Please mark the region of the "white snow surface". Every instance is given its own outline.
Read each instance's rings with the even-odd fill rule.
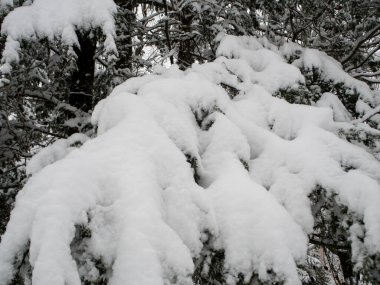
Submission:
[[[332,109],[333,110],[334,120],[338,122],[348,122],[352,121],[352,117],[341,101],[339,99],[337,95],[331,93],[325,92],[327,93],[322,94],[321,98],[316,102],[316,105],[322,107],[328,107]]]
[[[77,133],[72,135],[66,139],[60,139],[56,141],[52,144],[42,149],[36,154],[31,158],[27,165],[26,170],[26,174],[29,175],[35,174],[46,166],[55,162],[63,158],[73,150],[75,149],[75,144],[82,144],[90,138],[84,134]]]
[[[101,28],[106,38],[104,43],[107,52],[116,52],[116,46],[114,40],[115,30],[114,17],[117,7],[113,0],[66,0],[62,1],[52,0],[36,0],[29,5],[18,7],[9,13],[4,19],[1,29],[1,33],[7,36],[7,38],[2,57],[3,63],[8,64],[13,61],[18,61],[18,52],[19,46],[18,41],[25,39],[47,38],[51,40],[58,38],[65,44],[70,46],[79,44],[76,34],[76,29],[83,30],[89,30],[92,28]],[[3,0],[1,5],[13,5],[13,1]]]
[[[276,48],[265,41],[246,37],[223,37],[218,53],[220,57],[215,62],[198,65],[181,72],[177,66],[140,78],[133,78],[115,88],[111,95],[96,106],[91,120],[98,128],[98,136],[85,142],[82,147],[69,151],[65,148],[73,143],[61,141],[41,152],[31,160],[28,169],[32,176],[19,194],[7,228],[0,245],[0,284],[6,284],[12,278],[14,257],[30,243],[30,262],[33,268],[33,285],[80,284],[79,271],[70,251],[70,245],[75,233],[75,225],[87,225],[92,233],[86,249],[112,269],[109,283],[113,285],[132,284],[192,284],[193,261],[201,258],[204,243],[216,250],[223,249],[225,253],[225,271],[228,284],[235,284],[241,272],[248,282],[253,272],[263,280],[270,279],[269,271],[288,285],[301,284],[295,264],[305,262],[308,235],[314,229],[309,195],[317,185],[338,196],[341,203],[363,218],[365,230],[364,242],[360,241],[356,223],[350,228],[355,261],[365,253],[380,253],[380,163],[363,149],[337,137],[339,121],[348,121],[347,115],[332,95],[325,94],[317,106],[290,104],[271,95],[276,90],[302,82],[304,78],[296,67],[285,62]],[[232,99],[221,86],[221,82],[234,87],[240,92]],[[196,184],[191,166],[185,156],[193,158],[200,179]],[[343,165],[352,168],[345,171]]]

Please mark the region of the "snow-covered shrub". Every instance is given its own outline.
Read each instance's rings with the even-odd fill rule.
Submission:
[[[153,74],[128,80],[114,89],[110,96],[97,104],[91,122],[97,126],[97,136],[87,141],[78,149],[65,150],[72,142],[63,141],[33,159],[32,176],[19,194],[7,228],[0,245],[0,284],[7,284],[16,279],[37,285],[64,284],[204,284],[302,284],[311,284],[318,277],[322,285],[327,279],[323,274],[324,266],[317,261],[318,253],[314,247],[321,245],[335,256],[334,262],[340,262],[345,280],[353,278],[354,272],[376,285],[380,245],[380,164],[365,146],[353,145],[340,132],[365,123],[351,121],[352,114],[343,108],[337,94],[323,93],[316,103],[312,97],[307,105],[293,104],[272,95],[288,89],[296,90],[301,86],[310,89],[302,72],[305,65],[321,69],[328,80],[341,76],[338,81],[357,89],[361,101],[375,107],[374,93],[366,86],[349,78],[335,61],[323,54],[315,53],[312,63],[288,63],[283,48],[278,48],[263,38],[223,36],[214,62],[194,65],[184,72],[174,65],[169,70],[158,66]],[[324,62],[335,66],[334,73],[324,73]],[[379,132],[367,126],[375,135]],[[48,160],[50,152],[55,159]]]
[[[35,40],[41,38],[46,38],[50,40],[59,39],[65,44],[70,46],[79,45],[77,33],[78,29],[88,30],[97,28],[101,29],[105,37],[105,49],[109,52],[115,52],[116,50],[114,39],[115,31],[113,14],[116,12],[116,4],[111,0],[83,0],[79,1],[73,0],[60,1],[46,0],[37,0],[17,8],[9,13],[5,18],[0,31],[7,36],[7,38],[1,59],[6,63],[2,67],[2,72],[7,72],[10,68],[10,62],[19,60],[20,44],[20,40]],[[0,4],[6,4],[13,6],[13,1],[11,0]]]

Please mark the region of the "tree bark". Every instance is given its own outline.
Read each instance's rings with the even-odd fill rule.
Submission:
[[[195,47],[196,49],[195,43],[191,35],[191,30],[192,32],[191,25],[193,20],[193,16],[189,13],[186,12],[186,7],[180,14],[181,29],[184,35],[184,38],[180,40],[178,54],[178,64],[181,69],[186,69],[186,68],[191,66],[194,61],[194,53]]]
[[[86,112],[92,109],[94,80],[95,66],[96,36],[89,31],[83,32],[78,30],[77,34],[79,46],[74,46],[74,50],[76,54],[77,58],[76,62],[77,68],[72,75],[72,80],[70,89],[69,104],[73,106]]]
[[[133,11],[136,6],[135,1],[116,0],[115,2],[119,7],[118,15],[116,15],[116,25],[117,41],[119,56],[119,58],[115,65],[116,69],[129,69],[131,72],[133,68],[132,63],[133,50],[132,43],[133,45],[132,39],[133,27],[135,27],[136,16]]]
[[[353,285],[354,283],[354,279],[353,264],[352,264],[350,251],[337,251],[336,254],[338,257],[340,261],[343,274],[345,280],[347,285]]]

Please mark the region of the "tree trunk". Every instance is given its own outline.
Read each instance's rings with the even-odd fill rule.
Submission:
[[[70,89],[69,104],[87,112],[92,109],[93,97],[93,88],[94,82],[95,64],[96,38],[90,31],[84,32],[77,31],[79,46],[74,46],[74,50],[77,56],[76,63],[77,67],[76,71],[72,75],[72,81]]]
[[[133,53],[132,42],[132,35],[135,25],[136,20],[136,16],[133,11],[136,5],[133,1],[118,0],[114,2],[119,6],[119,10],[116,16],[116,23],[117,43],[119,55],[119,58],[115,65],[116,69],[127,69],[131,72],[133,67],[132,64],[132,57]]]
[[[336,253],[340,261],[343,273],[344,278],[347,285],[354,285],[354,277],[353,266],[352,264],[350,251],[337,251]]]
[[[191,30],[192,32],[191,25],[193,20],[193,16],[184,9],[184,10],[180,15],[181,29],[184,35],[184,38],[180,41],[179,45],[178,58],[178,64],[181,69],[185,69],[188,67],[190,67],[195,60],[194,57],[195,43],[193,37],[192,39]]]

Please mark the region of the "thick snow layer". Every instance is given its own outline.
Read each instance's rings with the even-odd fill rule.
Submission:
[[[4,19],[1,29],[1,33],[7,36],[7,39],[3,53],[3,61],[7,63],[18,60],[18,52],[19,46],[17,42],[23,39],[47,38],[51,40],[57,38],[61,39],[64,44],[71,45],[78,44],[76,30],[88,30],[91,28],[101,28],[106,37],[105,46],[107,51],[116,51],[116,47],[114,41],[115,28],[113,15],[116,11],[116,5],[113,0],[67,0],[63,1],[51,0],[35,0],[31,5],[19,7],[10,12]],[[8,0],[5,4],[11,4]]]
[[[349,122],[353,119],[352,118],[350,114],[343,104],[335,94],[329,93],[323,93],[321,97],[316,103],[317,106],[324,107],[328,107],[332,109],[333,110],[334,120],[338,122]]]
[[[271,49],[264,48],[264,46],[258,39],[251,37],[241,37],[237,38],[232,36],[226,36],[220,44],[217,50],[217,55],[221,57],[215,62],[219,62],[225,66],[227,71],[230,71],[236,74],[239,80],[245,83],[256,83],[263,86],[271,93],[296,84],[305,81],[299,69],[286,63],[274,46],[270,46]],[[229,59],[222,58],[224,57]]]
[[[19,194],[6,231],[0,245],[0,284],[6,284],[12,278],[15,257],[30,243],[30,262],[33,268],[32,281],[34,285],[61,284],[80,284],[80,278],[94,279],[100,272],[93,266],[86,270],[74,261],[70,246],[75,234],[75,226],[84,225],[92,232],[86,243],[86,252],[112,270],[109,283],[114,285],[129,284],[192,284],[193,262],[201,259],[210,250],[225,250],[224,271],[227,284],[235,284],[242,272],[247,283],[254,274],[264,281],[274,277],[288,285],[301,284],[296,265],[305,261],[309,234],[313,231],[314,222],[309,195],[317,186],[325,189],[352,212],[363,219],[364,226],[354,223],[350,228],[354,262],[359,262],[364,255],[380,253],[380,184],[380,163],[363,149],[339,138],[337,133],[342,124],[350,125],[348,115],[333,94],[324,94],[316,106],[291,104],[270,94],[281,88],[291,87],[304,79],[298,69],[281,58],[276,47],[261,39],[225,37],[221,39],[220,56],[215,62],[195,66],[184,72],[175,66],[144,77],[131,79],[115,88],[112,94],[97,105],[91,121],[98,127],[98,137],[86,141],[79,149],[68,148],[78,137],[58,142],[35,156],[27,167],[32,176]],[[225,84],[237,90],[233,98],[220,84]]]
[[[114,94],[104,104],[102,110],[98,110],[99,118],[99,126],[104,125],[104,133],[97,138],[86,143],[78,150],[73,151],[63,159],[40,171],[37,175],[32,177],[18,199],[17,206],[22,212],[15,211],[7,232],[2,239],[0,274],[5,280],[10,274],[4,261],[12,259],[12,256],[27,239],[31,239],[30,252],[30,261],[33,267],[33,284],[81,284],[70,254],[70,242],[74,234],[74,224],[89,223],[86,213],[90,213],[92,236],[91,245],[96,256],[103,256],[113,267],[112,284],[163,284],[164,280],[170,280],[176,276],[180,284],[186,284],[193,269],[192,256],[197,256],[202,248],[201,236],[211,212],[207,198],[193,180],[193,175],[183,155],[156,122],[142,98],[124,93]],[[51,177],[41,184],[40,177]],[[27,218],[22,214],[29,213]],[[110,231],[112,235],[103,232]]]
[[[60,139],[56,141],[52,144],[44,148],[31,158],[27,165],[26,170],[27,175],[31,175],[36,173],[42,169],[46,166],[55,162],[63,158],[74,149],[77,144],[81,145],[90,138],[83,134],[74,134],[66,139]]]

